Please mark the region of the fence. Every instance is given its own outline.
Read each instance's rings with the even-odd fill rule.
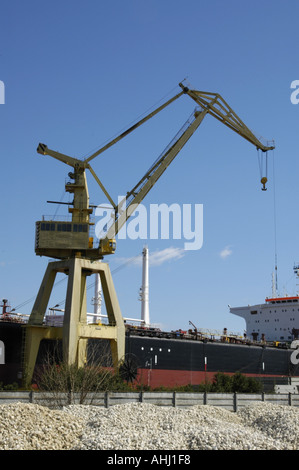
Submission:
[[[236,411],[240,408],[248,405],[253,402],[264,402],[295,407],[299,406],[299,394],[294,394],[288,393],[282,394],[267,394],[263,393],[257,394],[227,393],[193,393],[171,392],[101,392],[87,395],[84,401],[85,405],[93,405],[107,408],[114,405],[143,402],[160,406],[179,407],[188,407],[196,405],[207,405],[221,407],[231,411]],[[68,398],[66,394],[62,394],[58,397],[49,393],[22,391],[16,392],[0,391],[0,405],[4,404],[20,402],[25,403],[32,403],[50,407],[54,407],[58,403],[66,405],[68,404]],[[80,404],[80,394],[73,394],[71,403],[76,404]]]

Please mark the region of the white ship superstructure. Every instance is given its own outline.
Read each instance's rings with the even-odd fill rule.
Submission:
[[[266,298],[264,304],[249,305],[246,307],[240,307],[230,308],[230,312],[243,318],[246,323],[246,334],[249,339],[271,341],[288,342],[297,338],[299,333],[299,295],[294,296],[290,296]]]

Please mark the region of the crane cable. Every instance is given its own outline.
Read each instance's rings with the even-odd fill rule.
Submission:
[[[91,155],[98,149],[102,147],[111,140],[117,137],[121,132],[125,131],[128,127],[129,126],[133,125],[137,122],[144,116],[148,114],[154,109],[171,94],[176,90],[178,85],[174,87],[162,97],[154,104],[151,106],[146,110],[135,118],[134,120],[129,123],[124,127],[123,127],[116,133],[108,139],[107,139],[99,146],[95,147],[83,156],[83,160],[87,158]],[[185,77],[185,79],[183,81],[187,79]]]
[[[261,182],[263,186],[262,189],[263,191],[267,190],[267,188],[265,186],[267,182],[268,166],[268,151],[264,152],[257,149],[258,162],[259,166]],[[265,159],[265,163],[264,161]]]
[[[274,240],[275,260],[275,280],[276,292],[278,289],[277,268],[277,239],[276,220],[276,197],[275,178],[275,159],[274,150],[272,150],[273,152],[273,196],[274,204],[273,202],[274,218]]]
[[[274,232],[274,238],[275,272],[275,287],[277,292],[278,288],[277,265],[277,239],[276,216],[276,199],[275,176],[275,158],[274,149],[272,149],[273,155],[273,202]],[[257,148],[259,168],[260,172],[261,182],[263,185],[262,190],[266,190],[265,185],[267,181],[268,171],[268,152],[263,152]]]

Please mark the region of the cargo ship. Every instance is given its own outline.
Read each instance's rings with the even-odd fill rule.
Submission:
[[[145,197],[191,137],[208,113],[254,145],[264,156],[276,147],[263,145],[230,107],[226,103],[219,94],[209,93],[192,90],[180,83],[180,92],[145,116],[83,161],[50,149],[45,143],[38,143],[37,154],[50,156],[73,168],[65,185],[65,192],[73,195],[73,202],[63,203],[69,206],[67,219],[56,220],[54,216],[43,218],[36,222],[35,241],[35,254],[59,260],[48,267],[42,282],[33,313],[38,319],[38,323],[51,321],[60,322],[56,315],[45,315],[44,308],[49,299],[57,272],[68,274],[70,286],[68,290],[70,306],[86,300],[86,277],[99,271],[105,279],[105,289],[109,294],[110,305],[116,297],[110,281],[110,274],[106,268],[97,266],[98,261],[115,252],[115,238],[136,207]],[[193,325],[193,329],[165,332],[150,325],[148,308],[142,312],[141,324],[136,328],[126,320],[125,352],[123,367],[124,376],[150,386],[195,385],[214,376],[218,372],[230,373],[241,372],[246,375],[279,378],[296,374],[296,365],[291,360],[293,352],[287,344],[282,349],[265,341],[231,334],[224,330],[219,334],[208,334]],[[196,108],[183,126],[145,174],[116,206],[89,163],[92,159],[118,142],[183,95],[189,96],[196,104]],[[0,382],[9,383],[22,380],[22,367],[26,318],[16,315],[4,301],[0,318]],[[89,205],[89,195],[86,174],[86,170],[90,171],[114,209],[110,222],[106,222],[101,233],[94,237],[91,215],[95,206]],[[43,353],[54,340],[44,339],[40,343],[37,365],[45,363]],[[70,307],[66,315],[68,325],[76,326],[79,317],[74,314],[76,308]],[[148,283],[145,278],[142,292],[143,306],[148,306]],[[86,333],[89,347],[96,341],[100,355],[103,340],[92,340]],[[77,331],[72,336],[72,361],[76,353]],[[262,190],[266,190],[267,176],[261,173]],[[112,328],[123,332],[123,323],[119,329],[114,317]],[[95,313],[93,321],[103,321]],[[121,316],[117,305],[117,315]],[[60,202],[46,201],[55,204]]]
[[[122,370],[124,378],[153,388],[161,386],[169,387],[185,385],[195,386],[203,382],[212,380],[216,373],[233,374],[237,372],[256,378],[268,384],[288,384],[291,378],[299,376],[299,295],[282,297],[277,295],[274,280],[272,284],[272,296],[266,298],[264,303],[243,307],[230,307],[230,313],[242,317],[246,324],[245,333],[241,334],[229,332],[226,328],[219,330],[205,330],[198,327],[190,320],[186,330],[164,331],[150,324],[149,305],[149,262],[148,247],[143,248],[142,286],[140,290],[141,312],[141,319],[125,318],[126,331],[124,364]],[[0,383],[7,384],[15,382],[22,384],[22,355],[26,326],[29,317],[16,312],[8,306],[8,302],[5,298],[1,303],[0,318]],[[93,300],[94,312],[87,315],[90,323],[105,323],[105,317],[101,310],[101,290],[100,279],[97,274]],[[107,363],[109,340],[89,340],[89,350],[102,366],[104,354]],[[50,308],[44,319],[45,326],[63,326],[64,309]],[[36,366],[44,363],[46,353],[56,347],[57,342],[43,339],[41,343]]]
[[[252,331],[250,335],[241,336],[229,333],[225,328],[222,332],[202,330],[194,327],[190,329],[165,332],[156,327],[126,324],[126,333],[125,378],[147,386],[154,387],[163,386],[167,387],[191,384],[195,386],[205,381],[210,381],[216,373],[221,372],[228,374],[241,373],[261,380],[265,383],[280,384],[288,383],[290,378],[299,376],[299,368],[297,364],[297,329],[289,330],[286,340],[266,340],[262,332],[260,340],[256,335],[257,331]],[[22,349],[24,330],[26,323],[26,318],[15,314],[9,310],[7,301],[3,300],[2,305],[2,312],[0,316],[0,382],[7,384],[15,382],[22,384]],[[299,317],[299,297],[267,299],[265,303],[246,311],[258,311],[249,315],[264,315],[266,320],[275,305],[276,314],[285,320],[287,308],[294,319],[296,309]],[[50,344],[50,340],[42,340],[40,347],[37,364],[43,362],[43,352]],[[46,317],[45,321],[53,320],[53,315]],[[60,317],[56,316],[56,327]],[[273,321],[273,325],[277,326],[277,322]]]

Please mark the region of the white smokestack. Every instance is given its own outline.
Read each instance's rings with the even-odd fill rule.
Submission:
[[[144,323],[145,326],[149,326],[150,322],[149,315],[149,265],[148,252],[148,248],[146,245],[143,250],[143,264],[142,277],[141,300],[142,304],[141,311],[141,319]]]
[[[99,319],[100,318],[96,315],[101,315],[101,309],[102,297],[101,284],[100,275],[99,273],[95,273],[95,288],[93,301],[94,309],[94,315],[95,313],[93,320],[95,324]]]

